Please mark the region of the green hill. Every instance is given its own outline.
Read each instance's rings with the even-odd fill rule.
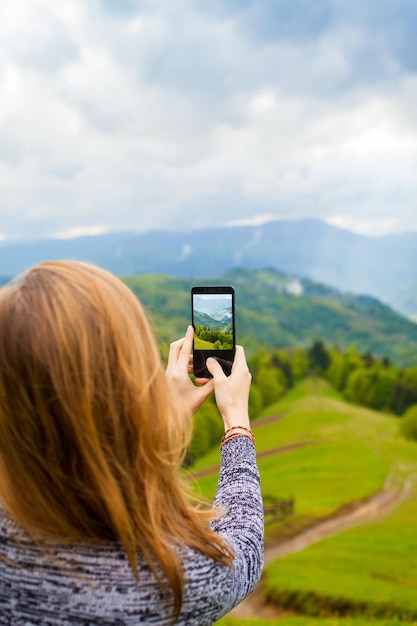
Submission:
[[[360,351],[388,357],[397,365],[408,366],[417,364],[417,325],[376,300],[367,296],[356,296],[307,280],[300,280],[271,269],[258,271],[236,270],[208,280],[197,277],[193,279],[177,278],[158,274],[140,275],[124,278],[146,307],[161,343],[165,346],[183,334],[190,319],[190,287],[196,284],[233,284],[236,294],[236,311],[237,341],[244,344],[248,352],[262,346],[271,347],[307,346],[319,338],[342,349],[354,346]]]
[[[267,542],[272,545],[282,542],[288,537],[327,518],[340,515],[345,511],[358,506],[374,494],[384,489],[400,491],[417,476],[417,444],[406,441],[398,434],[398,421],[390,416],[347,404],[321,379],[307,379],[294,388],[282,401],[268,408],[263,415],[279,416],[280,420],[254,420],[253,425],[256,437],[263,494],[266,500],[294,497],[294,515],[266,526]],[[415,521],[417,517],[417,496],[414,490],[408,490],[406,499],[381,517],[313,544],[300,552],[279,559],[266,566],[264,593],[269,600],[303,615],[303,621],[283,620],[282,626],[294,624],[321,625],[322,621],[311,620],[306,616],[339,617],[327,624],[345,624],[340,616],[357,616],[359,621],[346,620],[346,625],[371,623],[374,618],[391,620],[385,623],[394,624],[401,620],[417,621],[417,570]],[[192,470],[195,475],[219,463],[219,453],[217,449],[198,461]],[[203,494],[212,498],[217,480],[216,472],[199,479],[198,483]],[[246,624],[228,618],[218,624]]]
[[[220,322],[217,320],[206,314],[198,312],[194,312],[194,325],[200,325],[208,329],[213,329],[218,330],[225,333],[232,333],[232,322],[229,321],[225,322]]]

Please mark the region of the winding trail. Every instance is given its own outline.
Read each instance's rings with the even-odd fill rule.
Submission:
[[[295,552],[299,552],[324,539],[359,525],[368,523],[376,520],[388,513],[412,494],[414,482],[411,475],[400,488],[396,483],[395,476],[389,476],[382,490],[363,500],[351,502],[343,506],[332,514],[317,521],[292,537],[280,541],[266,544],[264,556],[266,565]],[[269,604],[265,602],[263,590],[264,584],[264,578],[250,596],[228,614],[237,618],[248,618],[255,617],[267,620],[281,618],[289,614],[273,604]],[[326,443],[326,440],[307,440],[285,445],[258,453],[258,459],[280,454],[301,447]],[[283,419],[285,415],[276,415],[253,421],[251,427],[255,430],[260,427]],[[214,466],[193,474],[196,479],[218,472],[220,466]]]
[[[383,489],[364,501],[352,503],[343,507],[332,515],[319,521],[296,535],[283,541],[265,546],[265,566],[278,559],[302,550],[323,539],[359,525],[378,519],[389,512],[396,506],[409,497],[413,488],[413,480],[410,476],[402,488],[392,486],[393,481],[390,476]],[[262,581],[251,595],[231,612],[231,616],[242,618],[255,617],[266,619],[274,619],[282,617],[286,614],[274,605],[265,603],[263,595],[263,585]]]
[[[307,440],[296,442],[273,448],[257,453],[257,458],[260,459],[275,455],[281,454],[298,448],[324,443],[326,441],[322,439],[318,440]],[[259,419],[252,422],[252,430],[256,431],[257,428],[283,419],[284,415],[276,415]],[[191,472],[194,479],[199,479],[219,472],[219,465],[215,465],[196,472]]]

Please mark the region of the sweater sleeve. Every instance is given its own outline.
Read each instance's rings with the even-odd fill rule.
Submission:
[[[233,574],[229,597],[230,605],[226,613],[244,599],[255,587],[259,581],[263,566],[264,532],[264,519],[263,506],[260,487],[260,479],[256,459],[255,447],[249,438],[242,436],[233,439],[223,445],[219,480],[214,505],[226,511],[225,515],[212,523],[213,529],[230,543],[234,552],[234,561]]]

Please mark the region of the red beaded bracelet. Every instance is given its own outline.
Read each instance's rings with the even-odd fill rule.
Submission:
[[[243,436],[248,437],[255,445],[255,438],[252,431],[246,427],[240,426],[234,426],[227,430],[224,434],[222,438],[220,448],[227,442],[237,437]],[[237,430],[241,430],[246,431],[241,433],[237,432],[232,432]]]

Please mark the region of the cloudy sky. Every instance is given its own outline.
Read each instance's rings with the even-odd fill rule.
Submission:
[[[371,236],[417,229],[417,4],[416,0],[123,0],[2,0],[0,7],[0,238],[4,240],[43,236],[72,236],[116,230],[193,229],[218,225],[261,222],[273,218],[313,217]]]

